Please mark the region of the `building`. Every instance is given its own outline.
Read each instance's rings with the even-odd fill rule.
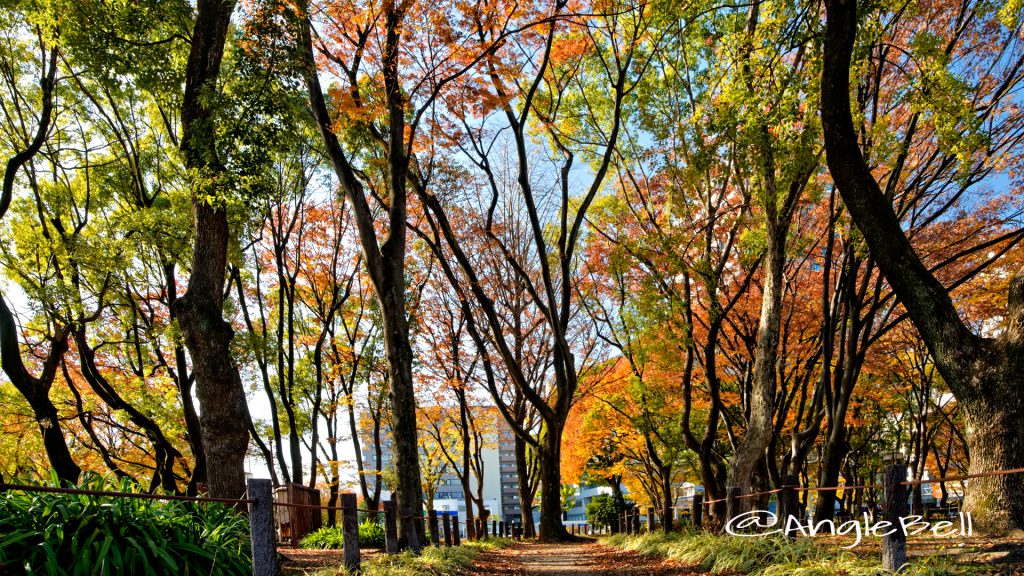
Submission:
[[[501,486],[500,500],[501,504],[500,520],[513,524],[521,523],[521,505],[518,487],[518,469],[515,456],[515,442],[514,433],[509,425],[501,418],[498,433],[500,482]]]
[[[567,526],[588,524],[586,510],[587,506],[597,495],[612,495],[612,489],[605,485],[585,484],[575,486],[574,500],[575,500],[573,507],[567,512],[563,514],[563,523]]]
[[[483,481],[483,496],[485,507],[492,513],[489,519],[517,523],[521,521],[518,488],[518,471],[515,460],[513,432],[503,418],[495,414],[499,426],[484,439],[485,447],[482,452],[484,476]],[[458,512],[462,534],[465,534],[466,506],[461,483],[454,472],[448,471],[441,477],[432,502],[436,511]],[[390,431],[386,429],[382,435],[382,454],[380,467],[376,462],[374,451],[367,448],[373,444],[367,436],[363,438],[364,467],[369,470],[388,470],[393,458]],[[469,483],[474,496],[477,490],[477,480],[474,475]],[[382,499],[390,499],[390,494],[386,489],[382,494]],[[461,442],[460,438],[452,436],[451,443]],[[491,406],[476,409],[495,410]]]

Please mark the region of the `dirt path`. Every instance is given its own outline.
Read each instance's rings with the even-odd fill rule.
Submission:
[[[674,562],[650,558],[588,542],[569,544],[543,544],[523,543],[504,549],[483,554],[475,561],[472,576],[660,576],[697,575],[701,572]]]

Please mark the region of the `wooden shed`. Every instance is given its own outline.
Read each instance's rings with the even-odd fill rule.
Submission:
[[[322,510],[310,508],[304,508],[277,506],[275,510],[275,519],[278,541],[296,546],[304,536],[317,530],[322,526]],[[320,491],[300,484],[290,483],[275,489],[274,500],[278,503],[284,503],[321,506]]]

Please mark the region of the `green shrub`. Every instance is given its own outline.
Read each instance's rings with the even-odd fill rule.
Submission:
[[[383,526],[378,523],[370,521],[365,521],[359,525],[359,542],[361,547],[370,548],[383,548],[385,545],[385,531]]]
[[[394,555],[381,555],[367,561],[362,562],[360,576],[448,576],[466,571],[480,552],[509,545],[512,541],[502,538],[491,538],[485,541],[471,542],[465,541],[458,547],[425,547],[418,556],[408,551]],[[343,568],[337,569],[322,570],[315,572],[316,576],[344,576],[349,573]]]
[[[343,532],[340,526],[324,527],[306,536],[300,541],[300,546],[304,548],[325,549],[335,549],[343,547]],[[365,519],[359,526],[359,544],[361,548],[383,548],[385,543],[385,531],[381,524]]]
[[[335,549],[343,547],[343,532],[339,526],[325,526],[307,535],[300,540],[300,547],[310,549]]]
[[[601,494],[596,496],[587,504],[586,509],[587,519],[589,524],[598,529],[610,527],[621,512],[625,510],[627,507],[624,501],[615,499],[612,495]]]
[[[218,504],[196,504],[187,502],[8,491],[0,494],[0,574],[24,574],[54,576],[82,576],[123,574],[193,576],[246,574],[251,569],[248,520],[231,508]],[[101,477],[89,476],[79,486],[85,489],[130,492],[136,487],[127,480],[114,484]]]

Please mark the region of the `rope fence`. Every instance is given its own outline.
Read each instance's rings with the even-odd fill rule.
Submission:
[[[276,507],[302,509],[310,509],[340,512],[345,509],[341,506],[336,506],[296,503],[275,501],[272,506]],[[396,516],[403,519],[423,520],[430,521],[430,514],[418,515],[401,514]],[[378,509],[355,508],[357,513],[384,515],[386,511],[382,508]],[[442,515],[445,511],[436,511],[438,516]],[[457,521],[461,525],[465,525],[468,523],[461,521]],[[242,502],[251,502],[247,500]]]
[[[457,546],[461,544],[461,526],[465,526],[467,534],[480,539],[488,536],[522,538],[525,530],[520,524],[492,519],[489,531],[487,520],[478,518],[471,523],[460,520],[456,512],[429,510],[426,515],[397,513],[394,501],[383,501],[380,509],[358,508],[356,493],[341,493],[338,506],[274,501],[271,480],[249,478],[244,496],[239,499],[136,492],[124,492],[15,484],[0,482],[0,491],[14,491],[153,500],[227,504],[233,506],[248,505],[253,559],[253,576],[270,576],[277,573],[276,538],[274,508],[341,512],[345,568],[358,573],[360,557],[358,531],[358,513],[379,514],[384,516],[385,553],[398,553],[401,546],[420,547],[419,537],[423,532],[422,521],[428,522],[430,545]],[[705,507],[724,502],[777,495],[781,517],[791,516],[800,506],[794,495],[798,492],[818,492],[848,490],[884,490],[882,516],[893,525],[898,524],[907,507],[908,487],[926,484],[940,484],[1024,473],[1024,468],[1020,468],[918,480],[906,480],[907,466],[898,464],[886,467],[883,483],[811,487],[798,485],[796,476],[787,476],[782,487],[741,494],[738,487],[728,487],[729,497],[705,501],[702,494],[694,494],[691,506],[669,506],[668,510],[684,509],[692,511],[690,521],[695,528],[701,529]],[[883,534],[882,554],[883,568],[897,570],[906,564],[906,533]],[[621,513],[610,528],[612,532],[640,533],[640,510],[635,508]],[[654,531],[655,508],[649,507],[647,511],[647,530]],[[593,532],[591,526],[571,524],[572,534]],[[416,522],[403,522],[404,538],[398,539],[397,519]],[[788,526],[783,533],[788,537],[793,537]]]
[[[171,501],[206,502],[230,504],[232,505],[251,504],[256,501],[244,497],[239,499],[204,497],[168,494],[107,491],[56,487],[12,484],[0,482],[0,491],[15,491],[49,493],[72,495],[82,495],[100,497],[118,497],[136,499]]]
[[[742,499],[755,498],[780,493],[786,490],[792,490],[798,492],[820,492],[829,491],[882,489],[886,486],[882,483],[874,483],[870,484],[829,486],[821,487],[810,487],[798,485],[784,485],[778,488],[762,491],[738,494],[733,496],[734,499]],[[905,480],[897,483],[902,486],[914,486],[928,484],[938,484],[958,482],[980,478],[993,477],[1024,473],[1024,468],[1011,469],[937,478],[933,478],[917,480]],[[727,497],[711,500],[704,500],[703,505],[708,506],[716,503],[729,501]],[[690,509],[685,506],[674,506],[673,509]]]

